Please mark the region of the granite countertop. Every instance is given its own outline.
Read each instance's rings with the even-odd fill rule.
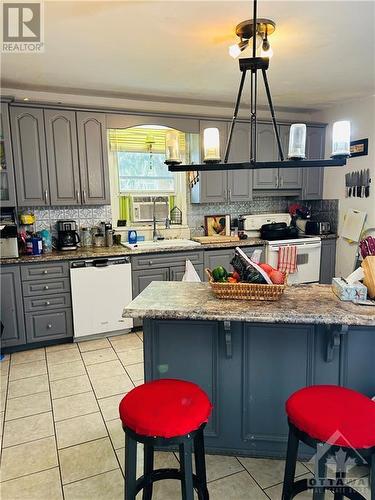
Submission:
[[[217,249],[234,248],[238,246],[261,246],[265,244],[265,241],[257,238],[250,238],[234,242],[224,243],[222,242],[198,245],[196,246],[182,246],[165,248],[159,247],[143,249],[141,248],[131,250],[123,246],[103,247],[94,247],[80,248],[76,250],[68,251],[54,251],[48,254],[43,254],[39,256],[32,256],[24,255],[17,258],[4,258],[0,259],[0,264],[35,263],[40,263],[52,261],[88,259],[102,257],[131,256],[141,254],[173,252],[189,251],[209,249]]]
[[[231,321],[272,323],[327,324],[366,326],[375,326],[375,308],[370,306],[361,306],[348,302],[340,301],[333,293],[330,285],[323,285],[309,284],[288,286],[280,300],[275,302],[230,300],[216,299],[208,283],[164,282],[153,282],[124,309],[123,317],[165,319]]]

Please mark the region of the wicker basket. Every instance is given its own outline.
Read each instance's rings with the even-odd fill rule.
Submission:
[[[286,287],[286,281],[283,285],[269,284],[235,283],[225,283],[215,282],[212,277],[212,273],[210,269],[206,268],[205,271],[209,277],[209,282],[213,291],[217,298],[223,299],[242,300],[273,301],[279,300],[281,297]]]

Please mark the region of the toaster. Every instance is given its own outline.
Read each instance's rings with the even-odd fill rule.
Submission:
[[[311,220],[306,222],[305,230],[305,234],[308,235],[320,235],[329,234],[331,231],[331,227],[329,222],[321,221],[322,222],[316,221],[311,221]]]

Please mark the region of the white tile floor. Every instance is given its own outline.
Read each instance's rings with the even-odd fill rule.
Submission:
[[[1,449],[2,453],[0,494],[1,500],[123,500],[123,488],[124,436],[118,416],[118,404],[124,394],[143,381],[142,333],[138,333],[74,344],[67,344],[17,353],[7,357],[1,364]],[[206,455],[210,500],[280,500],[284,461]],[[153,500],[180,500],[180,487],[178,482],[169,480],[155,484]],[[173,453],[157,453],[156,467],[176,467],[179,462]],[[311,472],[311,464],[298,463],[297,472],[298,477],[307,477]],[[355,475],[366,478],[368,470],[359,467]],[[311,493],[297,496],[300,500],[311,498]],[[142,467],[140,459],[138,468],[141,475]]]

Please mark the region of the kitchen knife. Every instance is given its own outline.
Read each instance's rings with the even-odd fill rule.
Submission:
[[[370,181],[371,183],[370,175],[370,171],[368,168],[366,171],[365,189],[365,196],[366,198],[369,197],[370,193]]]
[[[362,193],[362,171],[357,171],[357,197],[361,197]]]
[[[345,176],[345,197],[348,197],[349,195],[349,173],[346,173]]]

